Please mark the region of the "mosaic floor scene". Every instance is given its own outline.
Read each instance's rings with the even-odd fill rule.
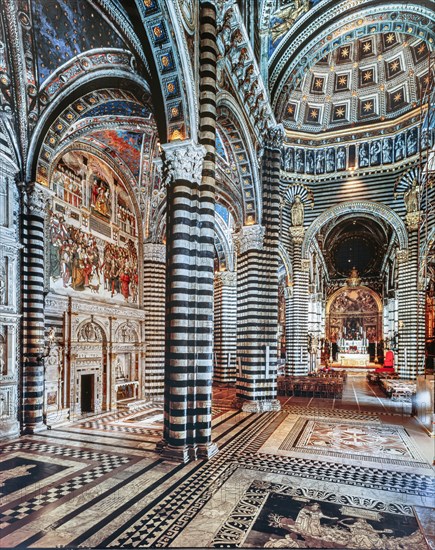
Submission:
[[[155,450],[162,428],[162,409],[160,404],[138,403],[113,413],[90,418],[6,443],[1,446],[0,502],[1,548],[43,548],[66,547],[101,548],[171,547],[176,548],[293,548],[420,549],[435,548],[434,522],[435,482],[433,467],[433,443],[418,423],[402,409],[393,410],[385,397],[375,394],[362,375],[349,376],[342,400],[281,397],[282,410],[276,413],[248,414],[231,408],[235,390],[223,387],[214,390],[213,433],[220,452],[211,459],[183,465],[163,460]]]

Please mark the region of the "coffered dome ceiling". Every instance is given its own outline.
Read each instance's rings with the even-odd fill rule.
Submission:
[[[295,85],[293,80],[283,87],[277,106],[277,113],[287,129],[315,133],[334,130],[396,118],[417,106],[429,82],[428,71],[428,44],[421,39],[396,32],[388,32],[363,37],[341,45],[321,59],[305,73],[304,77],[298,79]]]

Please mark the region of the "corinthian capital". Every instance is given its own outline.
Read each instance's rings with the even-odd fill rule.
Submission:
[[[253,225],[249,226],[243,226],[236,238],[239,253],[243,253],[249,250],[262,250],[265,232],[265,228],[260,225]]]
[[[37,183],[32,183],[27,186],[26,190],[27,198],[27,204],[28,208],[32,214],[37,215],[44,217],[47,212],[47,204],[49,200],[52,193],[49,189]]]
[[[165,244],[157,243],[144,243],[144,262],[150,262],[165,263],[166,259],[166,248]]]
[[[168,143],[161,146],[165,154],[165,166],[170,180],[185,180],[200,183],[201,179],[204,156],[206,151],[202,145],[193,144],[190,140],[177,143]]]
[[[237,273],[235,272],[227,271],[223,271],[215,274],[215,280],[221,282],[223,286],[237,287]]]

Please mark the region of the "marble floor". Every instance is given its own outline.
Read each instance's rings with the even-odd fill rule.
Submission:
[[[235,390],[225,387],[215,388],[213,403],[213,437],[220,450],[211,460],[182,465],[163,460],[155,450],[162,428],[162,405],[140,403],[135,407],[78,421],[33,435],[2,443],[0,483],[0,547],[5,548],[56,548],[60,547],[107,548],[235,548],[276,548],[435,549],[435,479],[433,470],[434,442],[410,414],[409,405],[387,401],[378,388],[367,385],[364,375],[356,373],[348,377],[342,399],[280,397],[283,410],[274,413],[250,414],[231,409]]]

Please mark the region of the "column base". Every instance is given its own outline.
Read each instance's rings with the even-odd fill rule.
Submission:
[[[238,398],[232,404],[234,408],[240,409],[244,412],[254,413],[273,412],[277,412],[281,410],[281,405],[280,401],[276,399],[266,400],[257,400],[251,401]]]
[[[177,447],[169,444],[164,440],[160,440],[156,445],[156,451],[160,453],[162,457],[168,460],[182,463],[186,463],[194,459],[189,452],[189,448],[187,446]]]
[[[176,462],[185,463],[197,460],[207,460],[213,457],[218,451],[218,447],[214,442],[203,445],[185,445],[181,447],[177,447],[169,444],[165,440],[161,440],[156,444],[156,449],[165,459]]]
[[[198,445],[197,450],[197,458],[200,459],[205,459],[207,460],[213,457],[218,451],[219,450],[217,444],[213,442],[210,443],[206,445]]]
[[[29,435],[41,432],[47,430],[47,425],[42,422],[34,425],[27,425],[23,427],[22,432],[23,435]]]

